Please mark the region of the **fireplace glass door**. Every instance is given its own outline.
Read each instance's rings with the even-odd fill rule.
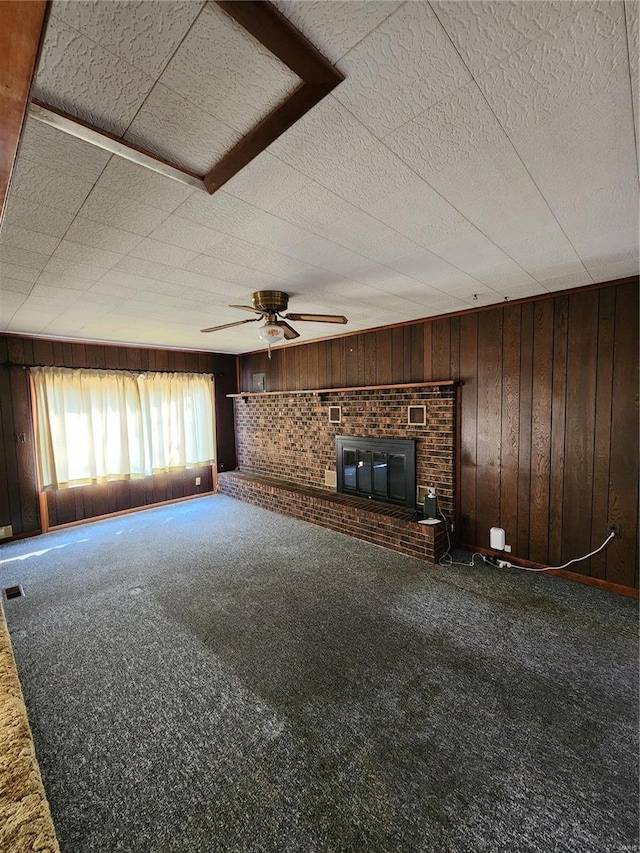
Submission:
[[[415,442],[411,440],[403,440],[337,436],[336,443],[337,491],[415,508]]]

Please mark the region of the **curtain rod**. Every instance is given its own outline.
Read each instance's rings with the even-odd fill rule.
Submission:
[[[146,369],[112,368],[86,367],[69,367],[65,365],[35,364],[20,364],[9,361],[5,361],[0,365],[4,368],[20,368],[24,370],[35,367],[54,367],[71,370],[96,370],[116,372],[141,373],[199,373],[202,375],[211,375],[215,377],[221,377],[227,375],[224,373],[219,373],[207,371],[203,373],[191,370]]]

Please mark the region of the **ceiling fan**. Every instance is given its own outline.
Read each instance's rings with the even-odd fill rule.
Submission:
[[[259,329],[259,337],[269,344],[269,357],[271,356],[270,345],[283,339],[292,340],[300,336],[298,332],[286,321],[290,320],[298,322],[304,321],[345,324],[349,321],[344,315],[337,315],[297,313],[282,314],[288,307],[289,295],[285,292],[273,290],[253,292],[252,297],[253,306],[241,305],[230,305],[230,307],[249,311],[259,316],[200,330],[207,333],[229,328],[249,323],[258,322],[264,318],[265,322]]]

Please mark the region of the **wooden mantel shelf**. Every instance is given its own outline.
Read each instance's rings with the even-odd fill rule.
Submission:
[[[317,389],[293,390],[271,391],[254,392],[246,391],[226,395],[227,397],[234,398],[259,397],[278,395],[310,395],[319,396],[334,393],[343,392],[399,389],[406,389],[428,387],[453,386],[461,383],[457,380],[442,380],[438,381],[421,382],[398,384],[389,384]]]

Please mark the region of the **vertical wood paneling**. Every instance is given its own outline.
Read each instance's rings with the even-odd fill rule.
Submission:
[[[638,303],[638,286],[630,284],[618,289],[616,300],[611,433],[611,455],[609,489],[609,522],[620,525],[622,536],[611,543],[607,557],[607,581],[631,586],[634,582],[635,566],[638,549]]]
[[[392,328],[392,359],[391,382],[396,383],[402,383],[405,381],[404,376],[404,333],[403,328]]]
[[[476,507],[477,457],[476,451],[477,431],[478,378],[477,374],[478,358],[478,314],[474,313],[462,317],[460,321],[460,379],[462,383],[460,411],[461,454],[460,465],[460,502],[459,512],[462,541],[472,544],[477,543],[476,526]]]
[[[476,533],[478,544],[488,547],[490,527],[499,526],[500,516],[500,445],[502,398],[502,311],[495,310],[478,314],[478,366],[476,463],[477,467],[476,506]]]
[[[424,381],[431,381],[433,378],[432,363],[432,323],[428,322],[422,323],[423,333],[423,373]]]
[[[376,382],[373,384],[389,384],[393,381],[391,380],[392,372],[392,335],[390,329],[382,329],[377,335],[377,363]]]
[[[449,379],[450,365],[450,326],[451,320],[447,318],[432,321],[432,332],[431,336],[432,346],[432,351],[431,358],[433,379],[437,381],[439,379]]]
[[[596,380],[597,340],[598,332],[598,292],[569,296],[566,410],[566,428],[570,441],[566,442],[564,457],[566,469],[564,480],[564,516],[568,519],[572,516],[580,519],[580,524],[568,522],[563,539],[563,562],[589,552],[591,541]],[[589,563],[585,562],[581,569],[588,574]]]
[[[615,311],[616,293],[612,287],[599,291],[596,404],[594,452],[591,541],[589,550],[595,550],[603,540],[608,525],[609,473],[611,442],[613,363],[613,352],[615,336]],[[609,554],[615,560],[615,541],[611,546],[591,559],[591,576],[606,579],[607,573],[606,567]]]
[[[529,551],[531,559],[543,563],[548,562],[550,466],[553,332],[554,307],[552,299],[533,303],[534,342],[532,375],[531,468],[529,523]]]
[[[517,546],[514,553],[524,556],[529,554],[531,461],[532,411],[533,383],[533,303],[528,303],[521,306],[520,383],[519,447],[518,456],[518,515]]]
[[[568,320],[568,297],[562,296],[554,299],[554,323],[552,401],[550,497],[549,522],[549,548],[548,561],[554,565],[560,565],[562,561],[562,539],[564,516],[563,508],[564,494],[564,454],[566,434],[566,394],[567,372]]]
[[[514,546],[517,540],[518,522],[518,483],[520,420],[520,350],[521,328],[521,305],[505,307],[503,316],[502,389],[502,420],[500,466],[500,526],[505,529],[507,542]]]
[[[9,523],[11,516],[9,495],[11,478],[7,468],[8,461],[9,439],[10,433],[6,432],[10,420],[5,415],[4,409],[9,407],[10,400],[6,400],[4,394],[7,390],[5,374],[8,374],[8,368],[0,367],[0,490],[0,521],[4,524]],[[8,361],[8,343],[7,338],[0,338],[0,365]]]

